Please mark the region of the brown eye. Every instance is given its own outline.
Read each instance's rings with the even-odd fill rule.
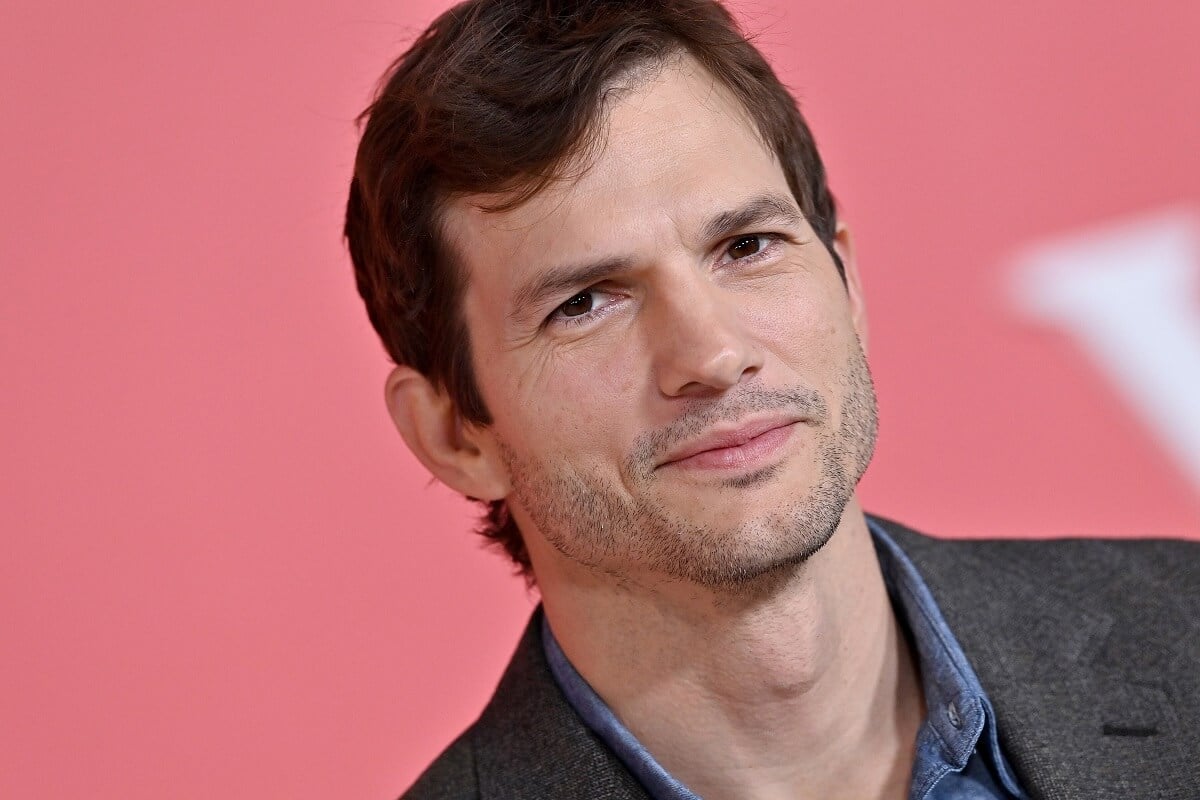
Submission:
[[[738,238],[727,248],[727,253],[734,259],[741,259],[755,254],[761,250],[761,237],[757,235],[750,235]]]
[[[590,292],[583,292],[571,298],[560,307],[563,315],[567,317],[577,316],[588,313],[593,307],[593,294]]]

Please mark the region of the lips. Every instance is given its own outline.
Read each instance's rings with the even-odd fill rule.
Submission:
[[[659,467],[672,466],[690,468],[713,468],[752,467],[768,460],[790,437],[794,426],[799,421],[792,417],[771,417],[748,421],[733,428],[713,430],[698,438],[687,442],[669,454]]]

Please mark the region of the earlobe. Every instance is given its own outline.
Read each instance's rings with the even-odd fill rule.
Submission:
[[[834,239],[834,248],[844,267],[845,283],[849,298],[851,319],[864,352],[868,350],[868,328],[864,294],[856,259],[853,237],[849,228],[843,223],[838,223]]]
[[[484,446],[482,431],[463,422],[452,400],[445,391],[437,387],[424,375],[410,367],[401,365],[393,369],[385,383],[385,399],[392,420],[411,451],[436,479],[464,495],[484,500],[497,500],[507,496],[508,488],[503,467],[490,448]]]

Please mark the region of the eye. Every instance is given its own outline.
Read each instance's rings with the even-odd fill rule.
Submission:
[[[729,256],[735,260],[744,258],[755,255],[763,249],[766,236],[759,234],[741,236],[732,241],[726,251]]]
[[[564,317],[574,317],[586,314],[592,310],[595,304],[594,299],[594,293],[591,291],[586,291],[578,294],[571,298],[561,305],[558,309]]]
[[[621,295],[598,288],[590,288],[576,294],[555,308],[547,319],[546,324],[564,326],[588,324],[598,319],[620,305]]]

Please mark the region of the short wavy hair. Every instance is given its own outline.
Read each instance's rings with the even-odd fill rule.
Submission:
[[[780,164],[801,210],[831,253],[837,222],[835,204],[814,139],[794,99],[724,6],[713,0],[466,0],[440,15],[388,69],[373,102],[359,118],[362,132],[348,198],[344,231],[359,291],[371,321],[392,360],[420,371],[440,390],[447,393],[463,420],[485,426],[493,421],[477,387],[461,300],[466,275],[441,233],[445,203],[453,196],[487,193],[507,198],[496,210],[514,207],[560,176],[566,164],[595,144],[607,91],[624,78],[683,53],[696,61],[735,96]],[[527,549],[504,501],[487,502],[478,532],[504,550],[527,579],[533,580]]]

